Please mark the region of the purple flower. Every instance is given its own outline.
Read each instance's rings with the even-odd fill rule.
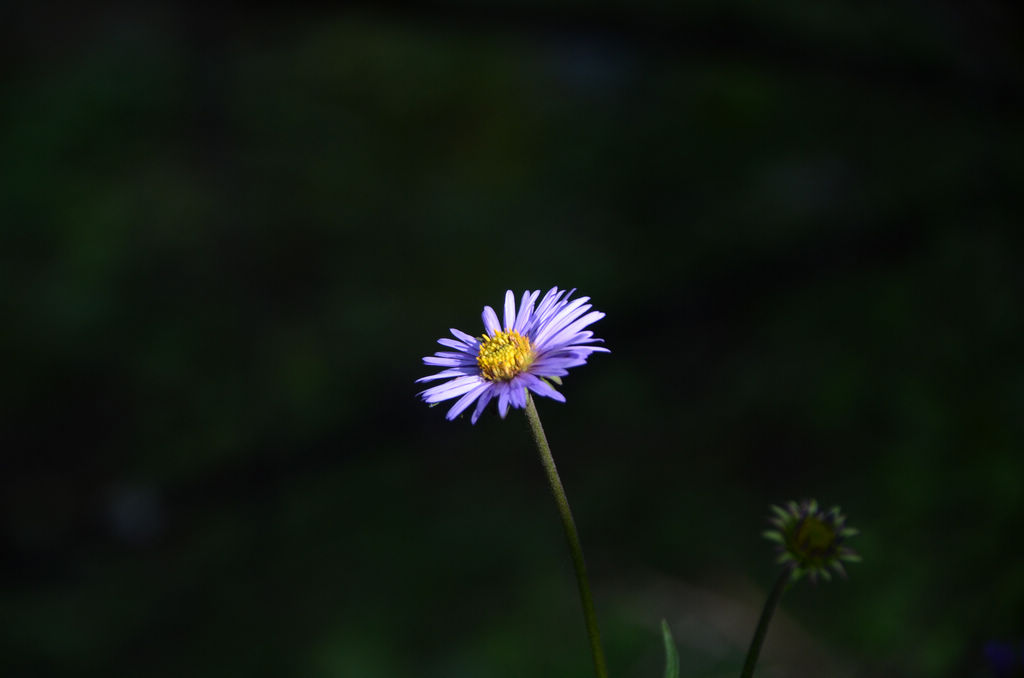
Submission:
[[[996,641],[989,641],[984,647],[983,652],[984,656],[993,676],[997,678],[1018,678],[1024,675],[1024,654],[1018,655],[1018,647],[1011,643]]]
[[[435,403],[459,397],[445,417],[451,421],[476,401],[471,420],[474,425],[489,402],[496,397],[499,414],[504,419],[510,406],[524,409],[528,391],[563,402],[566,398],[550,385],[548,378],[560,384],[559,377],[566,375],[568,368],[584,364],[592,352],[609,352],[606,348],[589,345],[603,340],[594,338],[592,332],[584,328],[604,317],[603,313],[590,310],[589,297],[582,297],[569,301],[574,289],[567,292],[554,287],[536,304],[540,291],[524,291],[517,314],[514,292],[506,291],[503,326],[493,308],[485,305],[482,318],[486,333],[477,338],[456,329],[450,330],[455,339],[441,338],[437,342],[455,351],[440,351],[423,359],[424,364],[447,368],[440,372],[420,379],[416,383],[442,379],[450,380],[419,393],[426,403]]]

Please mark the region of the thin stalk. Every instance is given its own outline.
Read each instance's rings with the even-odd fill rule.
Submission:
[[[608,675],[599,632],[582,549],[572,513],[544,432],[534,401],[528,394],[525,412],[555,499],[560,515],[573,562],[596,672],[598,678],[607,678]]]
[[[776,582],[763,607],[758,624],[751,642],[740,678],[751,678],[763,644],[772,615],[789,583],[791,578],[791,567],[785,567]]]

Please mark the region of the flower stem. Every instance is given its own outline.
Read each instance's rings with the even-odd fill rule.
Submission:
[[[774,611],[778,604],[791,579],[791,567],[785,567],[776,582],[766,601],[748,651],[740,678],[751,678],[764,640],[766,635],[768,626]]]
[[[566,537],[572,558],[596,672],[598,678],[607,678],[608,675],[602,647],[582,549],[573,516],[532,397],[528,394],[525,412],[555,499],[558,507]]]

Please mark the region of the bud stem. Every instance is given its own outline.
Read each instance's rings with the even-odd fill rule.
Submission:
[[[746,658],[740,678],[751,678],[763,644],[772,615],[789,583],[792,575],[792,568],[786,565],[776,582],[763,607],[757,627],[748,650]]]

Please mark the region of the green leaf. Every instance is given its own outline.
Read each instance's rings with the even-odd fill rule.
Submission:
[[[680,670],[678,653],[668,625],[666,620],[663,619],[661,623],[664,646],[665,646],[666,666],[664,674],[665,678],[678,678]]]

